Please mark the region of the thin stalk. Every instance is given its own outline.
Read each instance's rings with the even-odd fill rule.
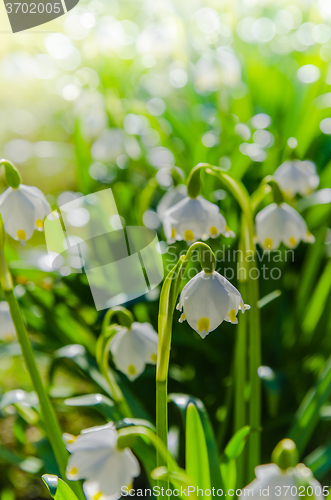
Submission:
[[[194,251],[198,249],[202,252],[201,261],[203,267],[209,270],[214,269],[216,262],[215,257],[208,245],[198,242],[190,246],[185,256],[182,256],[166,278],[162,287],[160,298],[158,321],[158,328],[159,338],[156,375],[156,432],[159,439],[167,446],[168,422],[168,415],[167,406],[168,402],[167,387],[172,331],[173,315],[182,280],[186,270],[187,265]],[[157,452],[157,467],[164,465],[162,457]]]
[[[33,351],[25,326],[21,310],[12,289],[10,290],[3,290],[5,299],[9,306],[11,315],[22,351],[24,360],[29,373],[40,404],[43,422],[47,435],[51,445],[62,477],[66,479],[66,467],[68,455],[65,445],[62,438],[62,433],[54,410],[42,382],[42,380],[35,361]],[[80,499],[84,499],[80,484],[76,482],[71,484],[71,488]]]
[[[102,373],[108,384],[111,392],[113,401],[124,418],[126,417],[130,418],[134,417],[133,416],[132,412],[118,384],[117,383],[113,373],[111,369],[106,366]],[[108,364],[108,357],[107,359],[107,366]]]
[[[245,256],[250,256],[250,260],[248,268],[247,285],[248,298],[251,308],[249,320],[249,369],[250,389],[249,412],[249,422],[252,432],[249,437],[248,446],[248,471],[249,479],[254,478],[254,469],[260,462],[260,441],[261,419],[261,385],[258,373],[258,369],[261,364],[261,346],[260,313],[257,304],[259,297],[259,292],[258,281],[251,272],[256,266],[256,250],[254,242],[254,217],[250,197],[245,187],[242,183],[221,171],[216,167],[210,167],[207,172],[219,178],[225,186],[233,195],[236,199],[242,210],[245,223],[244,242],[245,240]]]
[[[118,331],[119,328],[117,324],[110,325],[114,315],[117,315],[122,324],[130,329],[134,319],[130,311],[122,307],[116,307],[108,310],[103,321],[101,334],[98,339],[96,349],[96,359],[101,373],[106,380],[110,388],[113,401],[123,417],[133,417],[132,412],[127,402],[121,389],[117,383],[113,373],[109,366],[109,348],[111,341]]]
[[[247,315],[245,314],[240,319],[237,329],[237,336],[235,350],[234,389],[234,432],[236,432],[247,424],[246,417],[246,403],[245,398],[247,359]],[[242,216],[241,229],[241,233],[239,242],[240,260],[238,263],[238,276],[240,283],[240,290],[243,297],[247,296],[248,263],[246,258],[245,231],[245,220]],[[244,479],[245,457],[243,452],[237,459],[237,487],[242,488],[244,485]]]

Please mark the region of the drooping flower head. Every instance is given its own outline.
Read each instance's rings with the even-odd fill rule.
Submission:
[[[3,301],[1,302],[0,303],[0,338],[1,340],[10,341],[16,338],[16,333],[15,329],[10,313],[8,303],[4,301]]]
[[[243,300],[239,292],[227,279],[217,272],[209,273],[201,271],[185,285],[181,293],[177,309],[183,312],[179,320],[182,323],[185,319],[193,329],[204,339],[208,333],[214,330],[224,321],[234,324],[238,324],[237,314],[240,309],[243,312],[250,307],[244,304]]]
[[[0,211],[4,224],[5,231],[15,240],[25,241],[31,239],[34,230],[42,230],[45,216],[51,213],[51,208],[42,191],[36,187],[21,184],[16,188],[8,187],[0,196]]]
[[[128,377],[132,381],[136,379],[144,370],[147,363],[156,364],[157,359],[158,341],[158,335],[149,323],[132,322],[131,328],[123,327],[119,330],[111,341],[110,348],[116,367]]]
[[[201,195],[196,198],[186,197],[165,212],[163,218],[163,225],[168,244],[183,240],[190,244],[195,241],[200,240],[204,241],[210,238],[216,238],[221,234],[227,237],[233,237],[234,233],[228,227],[225,219],[219,211],[218,206],[206,200]]]
[[[69,458],[66,473],[69,480],[77,480],[81,479],[85,481],[83,485],[84,492],[88,500],[117,500],[121,495],[121,488],[132,484],[133,479],[140,474],[140,467],[138,461],[129,448],[119,449],[117,445],[118,433],[111,423],[106,425],[83,430],[81,434],[77,437],[67,434],[63,436],[67,449],[71,454]]]
[[[262,465],[255,468],[256,477],[243,491],[243,495],[248,493],[250,490],[249,496],[253,498],[264,498],[263,494],[269,486],[270,497],[277,498],[277,496],[284,499],[286,491],[290,491],[290,498],[293,500],[299,500],[300,486],[304,486],[305,491],[307,491],[307,487],[311,486],[312,495],[311,498],[315,500],[322,500],[323,498],[321,485],[317,480],[313,478],[311,471],[303,464],[299,464],[295,467],[284,470],[280,469],[276,464],[271,463],[271,464]]]
[[[312,243],[316,240],[308,229],[306,223],[300,214],[292,207],[285,203],[278,204],[273,203],[260,211],[256,217],[256,240],[264,249],[271,250],[277,249],[282,241],[288,248],[295,248],[302,241]]]
[[[314,190],[316,189],[319,183],[319,178],[317,174],[315,165],[310,161],[290,160],[285,162],[276,169],[274,176],[284,194],[292,198],[299,194],[303,196],[310,194]]]
[[[248,494],[253,497],[264,497],[266,493],[272,498],[282,497],[286,497],[287,492],[289,492],[290,497],[299,500],[300,494],[300,488],[304,492],[312,491],[309,495],[315,500],[323,500],[321,484],[314,478],[310,469],[303,464],[298,463],[299,454],[295,444],[291,439],[283,439],[276,446],[272,454],[273,463],[259,466],[255,468],[256,477],[243,491],[244,495]]]

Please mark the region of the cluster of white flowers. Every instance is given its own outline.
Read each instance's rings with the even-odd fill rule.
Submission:
[[[63,437],[70,455],[67,467],[67,477],[71,480],[84,480],[83,487],[87,500],[117,500],[121,495],[121,488],[132,484],[133,479],[140,474],[140,466],[138,461],[129,448],[119,449],[117,445],[118,437],[118,433],[112,423],[106,425],[83,430],[78,437],[65,433]]]

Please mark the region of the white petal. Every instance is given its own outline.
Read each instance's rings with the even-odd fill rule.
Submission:
[[[16,337],[16,331],[10,313],[8,303],[4,301],[0,302],[0,339],[7,341],[14,340]]]
[[[265,249],[272,250],[278,248],[278,247],[282,240],[282,215],[278,205],[274,203],[269,205],[263,209],[257,214],[256,219],[256,235],[258,243]]]
[[[187,197],[166,211],[163,218],[164,230],[166,236],[169,243],[179,240],[186,240],[189,244],[200,239],[205,240],[211,237],[216,237],[221,233],[228,236],[232,233],[227,229],[225,218],[220,214],[218,207],[214,204],[207,201],[201,195],[195,199]]]
[[[133,322],[131,329],[132,333],[138,337],[143,344],[144,348],[145,362],[147,363],[154,364],[156,363],[156,359],[158,348],[158,336],[156,332],[150,323],[145,323]]]
[[[296,160],[292,161],[286,161],[276,170],[274,176],[283,192],[293,198],[298,193],[303,196],[308,194],[318,186],[319,182],[319,178],[317,174],[315,165],[311,162],[306,160],[305,161]]]
[[[187,190],[186,185],[181,184],[175,187],[176,188],[169,189],[159,202],[157,206],[157,212],[161,220],[162,220],[166,211],[173,206],[187,197]]]
[[[228,314],[230,299],[228,292],[217,278],[216,273],[209,275],[202,271],[192,280],[184,288],[180,299],[183,304],[185,318],[192,328],[203,338],[211,331],[215,330],[222,322]]]
[[[146,362],[145,345],[140,336],[135,334],[126,328],[122,328],[115,336],[110,345],[110,350],[112,353],[115,365],[121,371],[132,381],[134,380],[144,371]]]
[[[6,196],[4,196],[5,192],[0,197],[0,212],[3,219],[5,230],[10,236],[16,240],[18,240],[18,231],[24,231],[24,238],[21,239],[27,240],[30,239],[34,231],[34,226],[35,222],[34,217],[34,205],[24,194],[19,188],[17,189],[8,188]]]

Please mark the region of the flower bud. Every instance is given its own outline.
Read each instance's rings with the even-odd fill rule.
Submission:
[[[21,178],[19,173],[15,166],[12,163],[5,159],[1,159],[3,160],[0,160],[0,166],[4,165],[5,171],[5,179],[8,186],[14,188],[12,189],[17,189],[19,186],[21,182]]]
[[[272,454],[272,461],[277,464],[280,469],[285,470],[289,468],[295,467],[298,463],[299,457],[298,451],[295,443],[290,439],[284,439],[278,443],[278,444],[275,448]]]

